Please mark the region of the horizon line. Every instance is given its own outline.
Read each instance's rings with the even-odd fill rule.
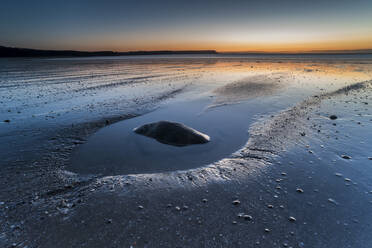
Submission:
[[[173,50],[169,49],[153,50],[129,50],[125,51],[105,50],[78,50],[64,49],[60,50],[56,49],[41,49],[18,47],[14,47],[4,46],[0,45],[0,58],[2,54],[1,51],[10,52],[17,52],[46,53],[72,53],[97,54],[110,53],[113,55],[134,55],[149,54],[153,53],[154,55],[163,53],[166,54],[176,53],[180,54],[184,53],[207,54],[232,54],[236,55],[253,54],[284,54],[300,54],[365,54],[372,54],[372,48],[354,49],[346,49],[342,50],[338,49],[318,50],[306,50],[290,51],[286,50],[278,51],[248,50],[236,51],[220,51],[213,49],[177,49]]]

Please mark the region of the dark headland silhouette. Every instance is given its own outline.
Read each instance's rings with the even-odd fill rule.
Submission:
[[[45,50],[22,48],[16,48],[10,47],[0,46],[0,57],[75,57],[98,56],[123,56],[128,55],[126,56],[135,55],[159,55],[182,54],[217,54],[216,50],[193,50],[173,51],[169,50],[153,51],[133,51],[125,52],[103,51],[96,51],[92,52],[84,51],[62,50]]]
[[[218,52],[215,50],[175,50],[177,51],[169,50],[145,51],[130,51],[126,52],[104,51],[91,51],[93,52],[85,51],[63,50],[47,50],[35,49],[21,48],[0,46],[0,57],[82,57],[105,56],[125,56],[148,55],[183,55],[181,54],[190,55],[202,55],[200,54],[209,55],[225,54],[236,55],[264,55],[262,54],[271,55],[283,55],[287,54],[292,55],[294,54],[299,55],[324,55],[341,54],[339,55],[348,54],[372,54],[372,49],[352,50],[334,50],[314,51],[297,53],[281,52],[272,53],[268,52],[246,51],[248,52]]]

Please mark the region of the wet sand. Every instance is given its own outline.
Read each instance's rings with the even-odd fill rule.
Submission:
[[[247,247],[370,247],[372,193],[372,163],[369,139],[372,135],[371,82],[362,79],[368,79],[370,71],[364,69],[362,73],[347,68],[348,75],[335,80],[331,71],[346,71],[338,68],[339,64],[330,70],[329,65],[313,65],[311,71],[302,64],[271,63],[269,68],[285,67],[287,71],[303,70],[286,83],[286,90],[266,94],[255,99],[243,99],[252,109],[257,108],[253,100],[264,102],[262,111],[246,117],[253,120],[248,128],[249,136],[246,144],[226,158],[197,168],[156,173],[104,176],[75,174],[65,170],[73,151],[88,141],[93,133],[103,126],[109,128],[111,123],[148,112],[155,105],[140,113],[122,113],[118,116],[66,126],[60,125],[47,140],[41,139],[35,150],[39,152],[31,159],[17,159],[9,155],[7,165],[1,166],[1,178],[0,204],[1,226],[0,245],[20,247]],[[181,93],[182,99],[193,101],[193,87],[207,96],[214,96],[216,88],[233,85],[249,76],[244,73],[251,65],[260,67],[262,62],[234,62],[229,61],[233,73],[228,73],[229,79],[223,83],[216,82],[209,85],[190,86],[190,92]],[[209,80],[213,78],[212,71],[219,69],[218,63],[201,75]],[[234,65],[243,64],[242,68],[235,71]],[[333,114],[339,116],[335,121],[328,117]],[[342,155],[349,155],[352,159],[343,159]],[[172,104],[172,98],[162,104]],[[236,102],[231,106],[245,106]],[[315,72],[322,69],[327,73]],[[306,78],[307,73],[315,74]],[[256,68],[255,73],[263,73]],[[343,88],[347,85],[357,86]]]

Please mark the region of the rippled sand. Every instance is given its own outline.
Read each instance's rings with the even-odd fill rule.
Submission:
[[[370,213],[372,182],[370,153],[371,123],[371,100],[372,59],[368,57],[348,57],[272,58],[232,57],[202,58],[198,57],[66,59],[1,60],[0,79],[1,118],[10,122],[3,122],[0,127],[2,160],[0,168],[0,217],[0,244],[6,247],[14,243],[21,246],[54,247],[128,247],[132,246],[147,247],[274,247],[278,246],[307,247],[371,247]],[[118,148],[117,156],[125,159],[139,151],[133,150],[126,154],[129,148],[125,131],[129,123],[165,118],[169,115],[203,131],[203,127],[220,139],[215,143],[208,163],[199,161],[191,167],[180,170],[177,164],[162,171],[99,175],[104,163],[97,163],[88,176],[68,167],[72,154],[87,146],[101,133],[96,154]],[[166,156],[151,156],[141,162],[149,167],[163,163]],[[185,161],[192,161],[197,151],[189,151]],[[337,115],[337,120],[330,120],[329,115]],[[344,159],[341,155],[347,155],[352,159]]]

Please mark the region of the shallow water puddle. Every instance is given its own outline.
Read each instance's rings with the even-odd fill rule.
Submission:
[[[264,109],[261,102],[235,104],[212,109],[204,110],[210,103],[210,99],[201,99],[191,102],[179,102],[164,106],[157,110],[139,117],[119,122],[102,129],[95,134],[84,144],[77,149],[73,155],[68,170],[83,174],[91,174],[112,175],[146,173],[181,170],[199,167],[229,156],[244,145],[248,139],[248,129],[258,111]],[[166,120],[183,123],[197,130],[207,134],[212,138],[208,144],[193,145],[185,147],[177,147],[160,143],[153,139],[134,133],[133,128],[152,122]]]

